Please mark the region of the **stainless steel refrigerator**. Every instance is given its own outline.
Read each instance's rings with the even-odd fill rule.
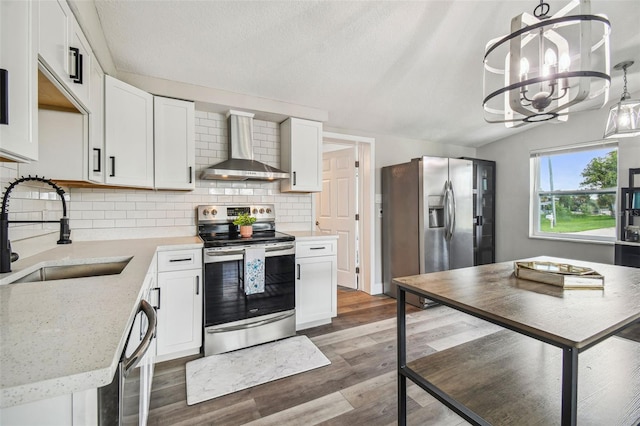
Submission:
[[[396,287],[392,282],[393,278],[466,267],[474,265],[473,219],[473,164],[472,160],[435,157],[420,157],[409,162],[382,168],[382,268],[384,293],[396,298]],[[422,308],[429,306],[433,302],[407,293],[407,302]]]

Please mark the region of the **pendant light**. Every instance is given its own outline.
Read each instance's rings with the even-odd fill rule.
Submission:
[[[614,70],[622,70],[624,74],[624,86],[623,93],[619,102],[611,107],[609,113],[605,131],[604,138],[621,137],[630,137],[640,135],[640,99],[632,100],[630,94],[627,89],[627,68],[634,64],[634,61],[629,60],[620,63],[614,66]]]
[[[526,12],[513,18],[511,22],[511,33],[491,40],[487,43],[484,58],[484,82],[483,105],[486,121],[490,123],[504,123],[508,127],[517,127],[530,123],[548,121],[566,121],[570,112],[603,107],[607,102],[610,83],[609,35],[610,31],[610,22],[604,15],[591,15],[590,0],[573,0],[551,16],[549,4],[541,0],[533,11],[533,15]],[[576,9],[575,14],[569,14]]]

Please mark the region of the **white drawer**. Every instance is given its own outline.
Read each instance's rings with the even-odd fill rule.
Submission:
[[[158,252],[158,272],[162,272],[193,269],[202,269],[202,249],[189,249],[191,250],[186,250],[164,251]]]
[[[300,258],[309,257],[336,255],[336,244],[335,240],[317,240],[319,241],[297,242],[296,245],[296,257]]]

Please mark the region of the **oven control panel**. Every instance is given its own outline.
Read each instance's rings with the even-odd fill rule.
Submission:
[[[198,223],[225,223],[232,222],[238,215],[247,213],[256,218],[260,222],[262,221],[271,222],[275,221],[275,209],[273,204],[263,204],[261,205],[238,205],[230,206],[208,205],[202,205],[197,207],[197,217]]]

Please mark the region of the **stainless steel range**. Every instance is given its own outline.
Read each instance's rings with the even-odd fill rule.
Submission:
[[[275,231],[275,210],[273,205],[215,206],[204,205],[197,208],[198,233],[204,244],[204,356],[226,352],[295,335],[295,237]],[[236,226],[232,222],[240,213],[249,213],[257,219],[253,227],[253,236],[246,238],[241,237]]]

